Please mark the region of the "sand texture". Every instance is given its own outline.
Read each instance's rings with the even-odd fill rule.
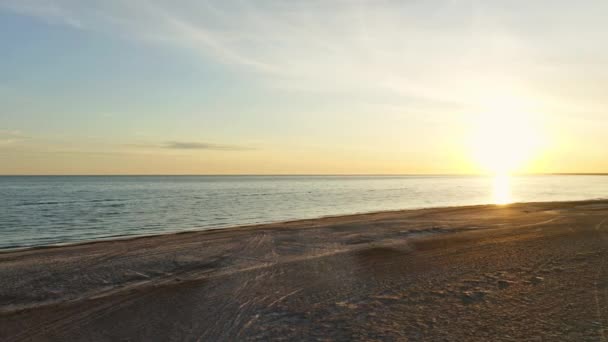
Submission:
[[[480,206],[388,212],[299,221],[202,232],[177,234],[0,253],[0,341],[362,341],[524,341],[607,341],[608,332],[608,201],[516,204],[507,206]]]

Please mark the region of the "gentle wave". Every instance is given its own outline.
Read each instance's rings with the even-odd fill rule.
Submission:
[[[69,243],[126,236],[197,230],[367,212],[428,207],[455,206],[493,203],[492,179],[486,177],[452,176],[178,176],[42,177],[0,177],[0,248],[8,248]],[[608,198],[608,176],[574,176],[548,175],[514,177],[511,181],[512,201],[558,201]]]

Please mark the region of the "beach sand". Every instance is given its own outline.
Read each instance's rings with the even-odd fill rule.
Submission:
[[[516,204],[504,206],[476,206],[387,212],[318,219],[210,231],[175,234],[0,253],[0,341],[156,341],[326,340],[345,341],[361,340],[518,341],[607,341],[608,329],[608,201]]]

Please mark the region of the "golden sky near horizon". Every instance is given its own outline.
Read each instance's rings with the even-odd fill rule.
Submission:
[[[567,2],[434,1],[405,3],[385,1],[287,3],[283,2],[184,1],[177,4],[156,0],[135,3],[117,0],[95,4],[58,0],[10,0],[0,3],[0,48],[4,53],[0,70],[0,174],[405,174],[608,173],[608,98],[604,94],[608,84],[608,49],[598,43],[608,38],[608,3],[599,1]]]

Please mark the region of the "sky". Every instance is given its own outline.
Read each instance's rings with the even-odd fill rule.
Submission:
[[[459,1],[455,0],[365,1],[205,1],[117,0],[95,1],[63,0],[0,0],[0,174],[458,174],[518,172],[535,173],[608,173],[608,71],[608,1]]]

